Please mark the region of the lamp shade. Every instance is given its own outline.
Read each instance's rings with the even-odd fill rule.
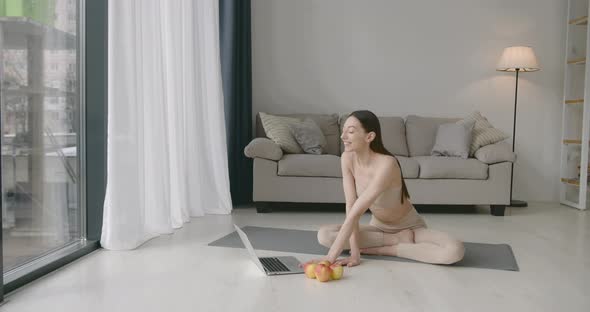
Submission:
[[[523,46],[512,46],[504,49],[503,53],[497,66],[497,71],[516,71],[516,70],[528,72],[540,70],[539,63],[538,65],[537,59],[533,50],[531,47]]]

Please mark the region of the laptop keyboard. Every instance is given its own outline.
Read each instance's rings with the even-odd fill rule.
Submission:
[[[261,262],[264,266],[269,272],[279,272],[290,271],[281,261],[276,258],[272,257],[268,257],[264,258],[263,257],[259,258]]]

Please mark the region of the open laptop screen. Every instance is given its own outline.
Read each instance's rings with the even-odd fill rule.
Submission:
[[[263,266],[255,252],[253,247],[250,242],[246,234],[238,226],[234,224],[234,226],[239,235],[251,258],[254,262],[259,268],[262,272],[266,272]]]

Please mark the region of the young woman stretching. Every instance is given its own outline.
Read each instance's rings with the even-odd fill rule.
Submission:
[[[346,219],[342,225],[323,225],[318,232],[318,240],[320,244],[330,248],[327,256],[309,262],[326,260],[351,267],[360,264],[360,254],[396,256],[434,264],[452,264],[462,259],[464,254],[463,243],[445,233],[428,228],[424,220],[417,212],[411,202],[402,174],[399,162],[383,145],[379,120],[372,112],[364,110],[351,113],[344,124],[341,138],[345,147],[341,160],[341,164],[346,205]],[[372,212],[372,217],[369,225],[359,225],[359,220],[368,208]],[[336,260],[344,249],[350,249],[350,257]]]

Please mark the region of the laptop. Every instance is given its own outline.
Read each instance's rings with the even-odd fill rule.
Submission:
[[[276,275],[295,274],[304,273],[303,269],[299,267],[300,262],[295,257],[291,256],[267,257],[258,257],[245,232],[234,224],[235,229],[238,233],[252,260],[261,271],[267,275]]]

